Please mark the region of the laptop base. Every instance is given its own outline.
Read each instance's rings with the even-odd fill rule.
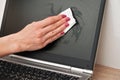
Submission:
[[[42,70],[40,69],[45,70],[47,70],[48,71],[57,73],[71,76],[79,78],[80,79],[75,79],[78,80],[90,80],[91,74],[85,74],[87,73],[82,74],[84,73],[79,74],[75,74],[70,72],[70,71],[66,69],[64,69],[60,68],[62,69],[58,68],[60,69],[50,66],[50,68],[47,68],[49,67],[42,64],[39,64],[34,62],[21,59],[18,59],[16,56],[16,58],[12,56],[7,56],[5,57],[0,59],[1,60],[9,62],[12,64],[12,63],[17,64],[18,64],[22,65],[26,67],[30,67],[38,69]],[[72,79],[71,78],[71,80],[72,80]],[[74,80],[74,79],[73,78],[73,80]]]

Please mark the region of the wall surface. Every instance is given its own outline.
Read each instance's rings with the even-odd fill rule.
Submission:
[[[107,0],[106,8],[105,11],[103,23],[102,27],[101,32],[99,43],[97,54],[98,54],[96,60],[98,64],[100,64],[111,67],[120,69],[120,0]],[[0,24],[1,22],[4,9],[5,1],[7,0],[0,0]]]
[[[5,6],[4,8],[6,0],[0,0],[0,29],[1,27],[1,23],[3,15],[4,10]]]
[[[103,65],[111,67],[120,69],[120,0],[107,0],[105,12],[103,23],[101,33],[99,44],[98,50],[97,61],[98,64],[103,64]]]

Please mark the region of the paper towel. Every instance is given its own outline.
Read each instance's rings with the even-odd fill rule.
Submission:
[[[68,32],[76,22],[75,17],[74,19],[73,14],[71,8],[69,8],[60,13],[61,14],[63,14],[70,18],[70,21],[68,21],[69,25],[64,31],[64,33]]]

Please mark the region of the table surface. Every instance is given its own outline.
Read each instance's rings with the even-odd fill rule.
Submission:
[[[97,64],[95,66],[94,73],[92,79],[93,80],[120,80],[120,69],[116,69],[104,66]]]

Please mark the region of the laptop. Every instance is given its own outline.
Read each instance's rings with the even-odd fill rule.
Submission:
[[[7,0],[6,3],[3,19],[1,24],[1,28],[0,35],[2,37],[19,31],[24,28],[23,27],[32,22],[35,21],[41,20],[47,17],[51,16],[56,15],[68,8],[71,8],[73,15],[76,20],[76,24],[62,37],[59,39],[48,45],[44,48],[40,50],[28,52],[22,52],[13,54],[0,59],[10,62],[23,65],[47,70],[60,73],[62,74],[66,74],[79,77],[79,80],[86,80],[90,78],[92,76],[94,67],[96,53],[99,37],[102,20],[104,9],[105,4],[105,0]]]

